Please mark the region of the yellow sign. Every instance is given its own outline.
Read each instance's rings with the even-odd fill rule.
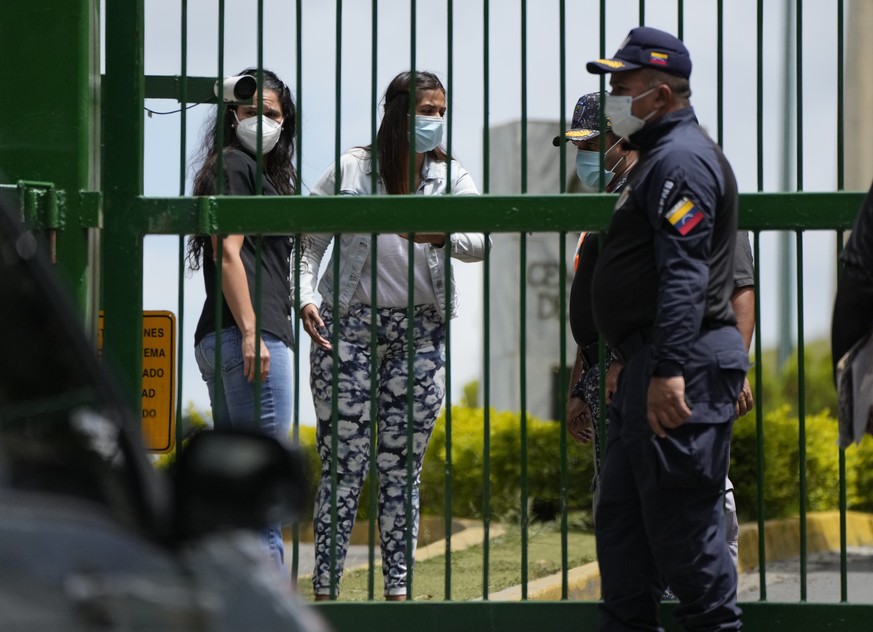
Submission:
[[[143,314],[142,402],[141,410],[142,434],[147,451],[158,453],[167,453],[173,451],[175,442],[176,350],[176,319],[172,312],[160,310],[145,310]],[[101,310],[98,326],[98,350],[102,353],[104,316]]]

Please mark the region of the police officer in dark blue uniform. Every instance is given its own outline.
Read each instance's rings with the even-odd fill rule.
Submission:
[[[664,585],[669,585],[681,603],[673,611],[685,630],[741,630],[740,611],[736,605],[736,574],[724,536],[724,487],[735,408],[749,360],[731,306],[738,201],[735,177],[722,152],[700,127],[689,103],[691,60],[684,43],[665,32],[647,27],[633,29],[613,58],[588,62],[589,73],[610,73],[611,92],[603,106],[615,133],[640,147],[641,157],[620,197],[594,273],[592,288],[593,313],[597,329],[625,364],[612,402],[596,532],[603,596],[601,630],[660,630],[658,607]]]

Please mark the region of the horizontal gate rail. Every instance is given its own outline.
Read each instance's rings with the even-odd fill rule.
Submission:
[[[214,232],[260,234],[296,232],[460,232],[571,231],[581,229],[603,230],[607,228],[617,196],[606,194],[567,194],[563,195],[483,196],[416,196],[416,214],[409,213],[409,198],[405,196],[263,197],[253,203],[252,197],[180,198],[139,198],[127,229],[139,234],[195,234],[203,230],[203,201],[208,201],[208,224]],[[740,195],[740,228],[753,230],[850,230],[863,197],[861,192],[836,192],[832,193],[746,193]],[[133,217],[139,217],[139,224],[132,222]]]

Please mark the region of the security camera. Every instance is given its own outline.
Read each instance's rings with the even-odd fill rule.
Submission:
[[[214,92],[216,97],[221,96],[224,102],[230,103],[241,102],[247,102],[251,100],[257,88],[257,82],[254,76],[248,75],[226,77],[220,84],[217,80],[214,86]]]

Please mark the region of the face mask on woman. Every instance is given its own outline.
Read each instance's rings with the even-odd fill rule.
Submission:
[[[439,116],[424,116],[416,115],[415,120],[415,148],[416,152],[421,153],[429,152],[437,147],[442,141],[444,130],[444,119]]]
[[[257,135],[258,116],[253,116],[240,120],[235,111],[233,113],[237,123],[235,130],[238,139],[245,149],[252,153],[256,153],[257,149],[258,133]],[[281,135],[282,127],[282,123],[262,115],[262,152],[265,154],[271,151],[277,143]]]
[[[600,151],[580,150],[577,151],[576,164],[577,174],[582,185],[583,192],[599,192],[600,164]],[[611,182],[615,175],[614,168],[622,161],[620,160],[612,169],[614,170],[602,169],[604,188]],[[604,153],[604,165],[607,156],[621,141],[619,140]]]

